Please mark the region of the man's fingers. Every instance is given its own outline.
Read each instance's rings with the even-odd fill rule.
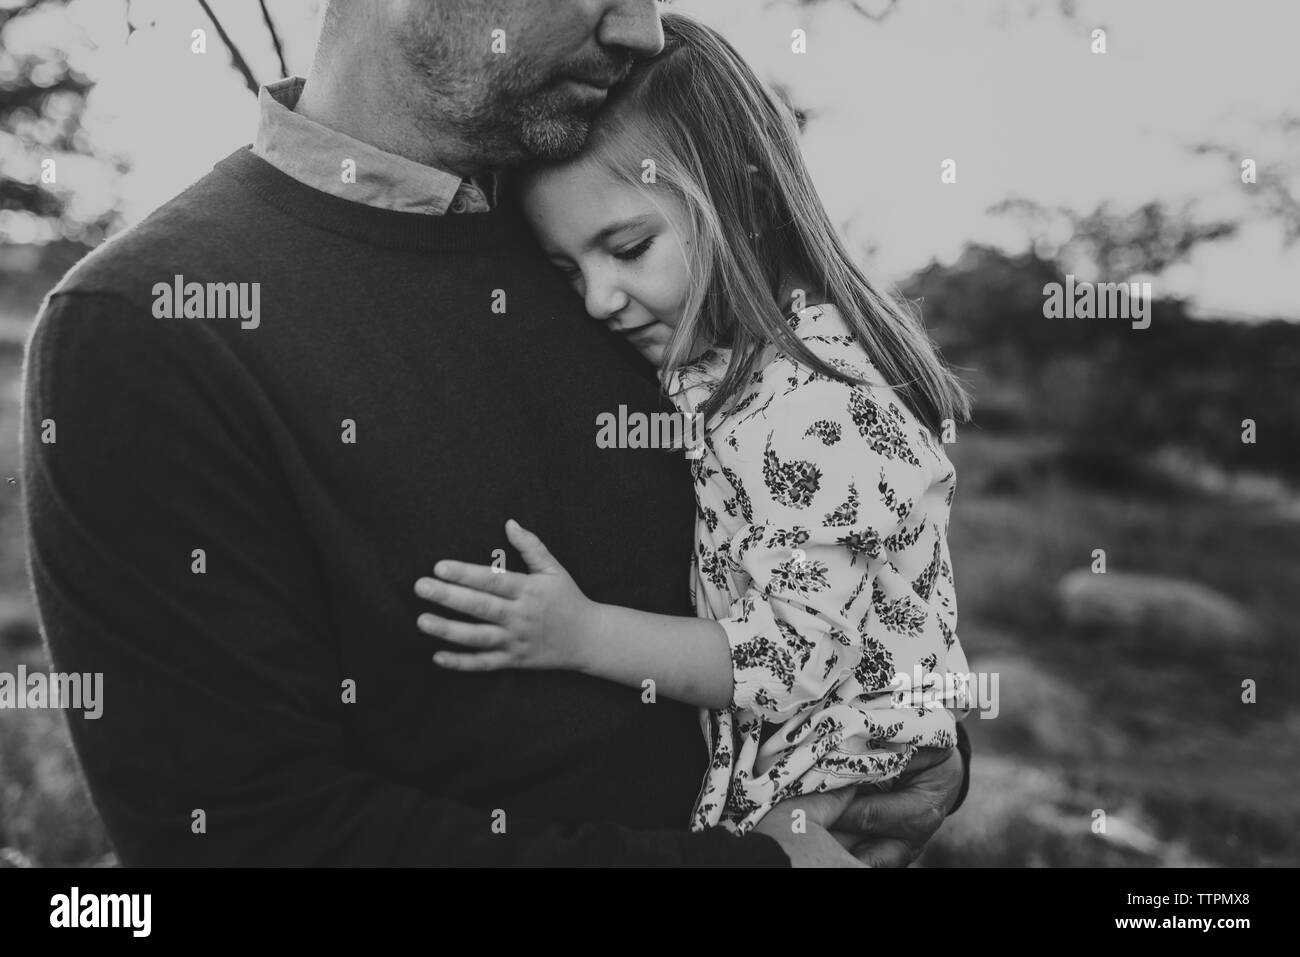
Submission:
[[[789,858],[793,867],[842,867],[859,868],[865,866],[844,844],[844,838],[830,834],[818,825],[808,820],[806,830],[794,831],[784,819],[779,822],[772,820],[772,811],[755,828],[756,832],[766,834],[778,842]]]
[[[851,853],[856,844],[860,842],[862,836],[852,832],[836,830],[830,830],[828,833],[844,848]]]
[[[932,837],[946,817],[935,796],[928,791],[899,783],[900,790],[884,793],[858,795],[835,824],[840,828],[855,831],[866,840],[889,838],[921,846]]]
[[[902,775],[904,778],[944,763],[956,753],[956,748],[919,747],[908,763]]]
[[[829,829],[831,825],[841,818],[853,797],[855,792],[852,786],[829,791],[817,792],[781,801],[768,813],[775,819],[790,820],[793,813],[798,810],[803,812],[807,822]]]
[[[948,813],[958,796],[965,773],[965,767],[960,753],[954,748],[949,750],[942,760],[938,760],[930,767],[915,771],[909,766],[900,777],[895,790],[911,788],[927,791],[934,796],[936,804]]]
[[[889,792],[879,792],[863,789],[834,824],[841,829],[856,831],[864,838],[893,838],[920,847],[931,838],[943,822],[953,798],[960,788],[963,776],[962,759],[955,749],[945,754],[924,754],[929,748],[917,753],[933,765],[918,771],[910,768],[898,778]]]
[[[865,866],[875,868],[901,868],[909,866],[920,853],[902,840],[873,838],[865,841],[850,850],[854,857]]]

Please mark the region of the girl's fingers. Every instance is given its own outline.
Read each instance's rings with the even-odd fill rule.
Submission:
[[[485,621],[500,622],[505,620],[507,602],[503,599],[483,591],[431,578],[422,578],[417,581],[415,588],[417,595],[445,607]]]
[[[539,537],[523,528],[512,518],[506,524],[506,531],[508,539],[521,554],[529,568],[535,572],[546,572],[558,570],[562,568],[542,542]]]
[[[468,671],[486,671],[497,670],[510,667],[509,657],[503,652],[489,652],[477,654],[440,651],[433,656],[434,664],[453,670]]]
[[[493,569],[492,567],[447,560],[437,562],[434,568],[434,573],[439,579],[472,588],[505,598],[515,598],[521,593],[525,576],[518,573]]]
[[[449,620],[426,612],[417,618],[417,626],[422,632],[463,646],[482,650],[497,649],[503,646],[507,638],[506,633],[497,626]]]

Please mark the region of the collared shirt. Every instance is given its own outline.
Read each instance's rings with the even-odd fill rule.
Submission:
[[[489,172],[478,178],[468,178],[392,154],[324,126],[293,111],[307,82],[301,77],[290,77],[263,87],[259,94],[260,120],[253,152],[304,185],[357,203],[399,211],[432,214],[487,212],[496,203],[496,180]]]

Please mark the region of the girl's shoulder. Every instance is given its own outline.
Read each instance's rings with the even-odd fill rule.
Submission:
[[[806,306],[791,317],[790,327],[805,348],[825,366],[851,378],[875,385],[883,385],[884,381],[838,308],[831,302]],[[798,355],[772,346],[768,358],[754,375],[753,387],[785,405],[791,403],[833,401],[855,386],[827,374]]]
[[[831,366],[864,378],[872,378],[873,365],[839,308],[830,302],[806,306],[791,317],[790,327],[803,344],[816,356]],[[798,357],[779,352],[776,357],[805,370],[808,366]]]
[[[801,398],[811,398],[810,393],[821,390],[806,388],[818,382],[834,384],[838,381],[819,372],[798,357],[770,344],[752,373],[728,406],[730,411],[717,413],[714,422],[720,425],[751,409],[756,404],[766,409],[776,400],[788,401],[796,390],[802,390]],[[831,367],[860,379],[882,381],[837,307],[830,303],[805,306],[789,317],[790,328],[810,352]],[[711,398],[726,375],[732,356],[732,349],[715,346],[678,371],[665,384],[668,393],[680,410],[695,411]]]
[[[947,472],[951,467],[937,441],[914,415],[870,359],[840,310],[831,304],[817,304],[799,311],[790,325],[810,352],[830,367],[857,381],[847,381],[828,375],[795,356],[780,351],[757,372],[748,390],[722,425],[725,442],[733,452],[765,456],[768,441],[786,449],[809,447],[808,457],[843,459],[845,466],[859,467],[868,452],[896,466],[917,467],[928,473],[930,466]]]

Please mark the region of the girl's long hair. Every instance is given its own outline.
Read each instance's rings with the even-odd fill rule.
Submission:
[[[697,252],[683,316],[667,348],[660,379],[667,384],[687,362],[696,339],[732,349],[732,359],[720,384],[700,411],[706,422],[737,399],[754,372],[768,344],[822,374],[851,384],[868,385],[821,360],[793,331],[778,300],[783,263],[837,306],[874,365],[918,419],[937,434],[945,419],[967,421],[971,402],[961,382],[945,365],[919,320],[900,301],[878,292],[850,256],[827,215],[800,152],[798,125],[791,109],[766,87],[731,45],[711,28],[678,13],[663,13],[664,50],[636,64],[626,80],[612,90],[578,159],[652,196],[665,189],[687,210],[694,237]],[[649,166],[653,159],[653,184],[643,180]]]

